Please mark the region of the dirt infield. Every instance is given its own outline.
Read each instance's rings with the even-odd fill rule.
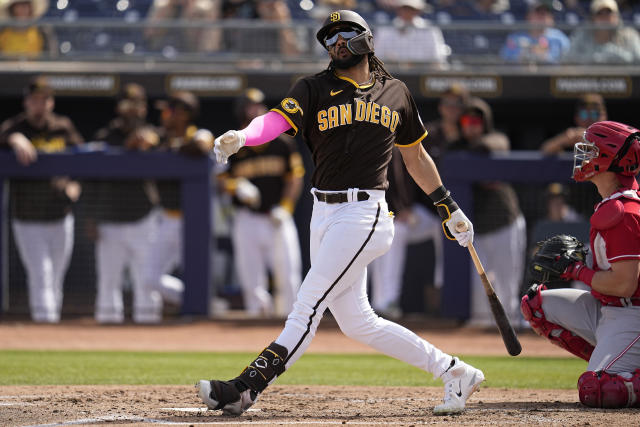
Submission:
[[[483,388],[469,400],[468,410],[461,416],[435,417],[430,410],[442,400],[442,388],[424,387],[271,386],[263,395],[251,411],[238,418],[224,417],[217,411],[205,411],[192,386],[124,386],[13,386],[0,388],[0,426],[46,425],[50,426],[111,424],[124,425],[326,425],[346,424],[367,425],[418,425],[422,424],[481,425],[637,425],[640,411],[632,409],[622,410],[593,410],[584,408],[577,403],[577,390],[515,390]],[[281,322],[200,321],[149,326],[128,325],[107,327],[95,325],[91,320],[75,320],[56,325],[39,325],[17,322],[0,322],[0,349],[162,350],[201,351],[256,351],[275,337],[281,329]],[[507,355],[497,333],[414,322],[408,325],[421,336],[450,353],[472,355]],[[330,320],[321,326],[308,352],[371,352],[368,348],[344,337]],[[523,347],[522,356],[566,356],[562,351],[529,332],[519,333]]]

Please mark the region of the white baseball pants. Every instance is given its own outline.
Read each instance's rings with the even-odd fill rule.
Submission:
[[[184,290],[184,283],[179,278],[167,274],[176,268],[182,265],[183,243],[183,219],[181,216],[169,215],[163,209],[159,216],[159,221],[157,231],[151,245],[144,281],[149,288],[154,289],[158,291],[162,299],[173,304],[177,305],[181,304]]]
[[[436,377],[440,376],[450,364],[452,358],[406,328],[377,316],[369,304],[366,288],[367,265],[388,250],[392,242],[394,230],[393,219],[389,214],[383,191],[369,190],[370,198],[365,201],[357,201],[357,189],[350,189],[348,193],[350,202],[330,204],[315,199],[311,223],[310,247],[312,265],[301,286],[292,312],[288,317],[284,329],[275,342],[286,347],[289,353],[285,362],[288,369],[304,352],[314,336],[325,309],[329,308],[343,332],[348,336],[372,347],[385,354],[432,373]]]
[[[235,213],[232,226],[232,237],[234,252],[238,255],[234,256],[236,270],[242,291],[246,312],[251,316],[276,314],[283,317],[291,312],[297,290],[300,285],[302,273],[300,246],[296,227],[293,218],[289,217],[280,224],[276,224],[268,214],[256,213],[240,207]],[[277,293],[274,300],[268,290],[268,269],[272,270]]]
[[[604,306],[588,291],[573,289],[555,289],[542,291],[542,306],[546,319],[563,327],[584,339],[595,347],[587,367],[587,371],[595,371],[604,370],[609,373],[618,374],[625,372],[632,372],[640,366],[640,306],[619,307],[609,306]]]
[[[96,321],[100,323],[122,323],[124,319],[123,294],[123,275],[125,267],[129,268],[133,290],[133,321],[141,323],[151,323],[160,321],[162,316],[162,302],[158,292],[144,281],[144,274],[153,237],[157,230],[156,215],[154,211],[139,220],[132,222],[107,222],[98,224],[98,240],[96,244],[96,253],[97,293],[95,315]]]
[[[60,320],[63,296],[63,289],[64,279],[71,257],[74,239],[74,216],[69,214],[59,221],[42,222],[13,220],[12,224],[16,245],[26,272],[28,288],[31,317],[34,322],[56,323]]]

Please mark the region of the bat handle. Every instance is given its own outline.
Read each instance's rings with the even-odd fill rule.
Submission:
[[[468,223],[464,221],[459,221],[455,226],[455,230],[460,233],[465,232],[469,229],[469,227]]]

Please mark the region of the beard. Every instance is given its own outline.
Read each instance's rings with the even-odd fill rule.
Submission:
[[[347,69],[352,67],[360,63],[363,59],[365,55],[352,55],[347,58],[341,59],[333,57],[332,62],[333,66],[338,69]]]

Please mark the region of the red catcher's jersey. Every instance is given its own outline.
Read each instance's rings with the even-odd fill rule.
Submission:
[[[603,206],[607,203],[613,203],[616,199],[623,203],[624,211],[622,218],[618,223],[605,230],[598,230],[592,226],[590,232],[590,242],[595,271],[609,270],[612,263],[624,260],[640,259],[640,196],[638,191],[629,189],[612,195],[597,205],[594,211],[594,215]],[[602,294],[592,289],[591,293],[605,305],[626,306],[631,305],[629,299]],[[640,285],[633,294],[632,298],[640,298]]]
[[[419,143],[427,134],[412,96],[404,83],[396,79],[374,79],[370,84],[360,85],[350,79],[339,76],[328,70],[321,73],[298,80],[289,91],[286,97],[272,110],[282,115],[292,127],[288,132],[292,136],[300,132],[311,151],[315,167],[312,179],[313,186],[321,190],[345,190],[351,188],[387,190],[388,184],[386,174],[394,145],[407,146]]]

